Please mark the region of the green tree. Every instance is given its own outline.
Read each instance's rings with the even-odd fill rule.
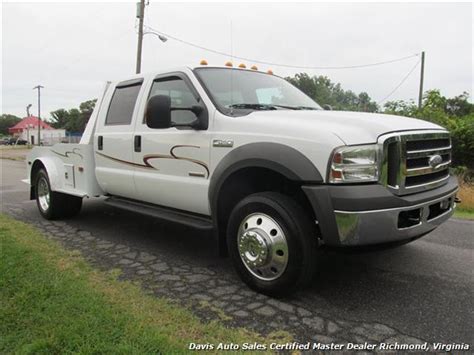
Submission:
[[[16,124],[21,121],[21,118],[14,115],[8,114],[2,114],[0,117],[0,135],[7,135],[9,134],[8,129]]]
[[[95,99],[93,100],[89,100],[81,103],[78,109],[74,108],[67,110],[63,109],[59,109],[51,112],[52,123],[53,127],[57,128],[61,128],[65,129],[70,132],[83,132],[92,113],[95,106],[97,100]]]
[[[413,100],[407,101],[402,100],[398,100],[396,101],[389,101],[384,104],[384,113],[390,114],[407,116],[414,117],[417,110],[418,109],[416,105]]]
[[[97,100],[98,99],[92,99],[94,100],[89,100],[81,103],[79,108],[80,112],[80,120],[79,125],[80,123],[79,131],[82,132],[84,131],[87,124],[91,116],[96,104]]]
[[[469,95],[466,91],[462,94],[446,100],[446,107],[445,109],[448,114],[460,117],[469,115],[474,113],[474,104],[469,103],[468,99]]]
[[[310,76],[306,73],[300,73],[286,79],[321,105],[328,105],[337,110],[361,111],[374,112],[378,110],[377,104],[371,100],[370,96],[365,92],[357,94],[349,90],[347,91],[343,90],[340,83],[335,83],[325,76]]]
[[[469,95],[466,92],[453,98],[447,98],[442,95],[439,90],[427,90],[423,96],[422,107],[420,108],[412,101],[403,101],[403,100],[387,102],[384,106],[386,113],[418,118],[432,122],[444,127],[450,131],[453,145],[452,158],[454,166],[464,166],[471,170],[474,169],[474,105],[468,102]]]
[[[63,109],[59,109],[54,111],[53,110],[50,114],[51,118],[51,125],[55,128],[65,128],[69,120],[69,114],[67,110]]]

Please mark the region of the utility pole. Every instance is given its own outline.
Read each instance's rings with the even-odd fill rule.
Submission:
[[[140,0],[140,1],[137,5],[137,12],[136,17],[139,18],[138,42],[137,49],[137,53],[136,72],[138,75],[141,71],[142,47],[143,37],[143,24],[144,20],[145,4],[145,0]]]
[[[38,141],[37,145],[40,146],[41,142],[40,133],[41,135],[41,121],[40,98],[40,94],[41,88],[45,88],[43,86],[39,85],[37,85],[37,86],[32,89],[34,90],[38,89]]]
[[[424,74],[425,53],[424,51],[423,51],[422,50],[421,57],[421,63],[420,82],[419,93],[418,104],[418,108],[421,109],[422,105],[423,90]]]

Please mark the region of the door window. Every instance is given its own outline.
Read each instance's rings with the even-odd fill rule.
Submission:
[[[131,123],[134,109],[141,86],[141,83],[140,84],[122,87],[117,87],[113,95],[106,118],[105,123],[107,125],[128,125]]]
[[[171,108],[189,108],[195,105],[199,105],[198,100],[185,81],[177,76],[154,82],[151,90],[150,97],[157,95],[165,95],[171,97]],[[178,124],[185,124],[190,123],[196,119],[195,114],[190,111],[182,110],[171,111],[171,122]]]

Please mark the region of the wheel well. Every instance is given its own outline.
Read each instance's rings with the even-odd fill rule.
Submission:
[[[36,160],[33,164],[31,169],[30,178],[30,198],[31,200],[36,198],[35,189],[35,184],[36,176],[39,170],[41,169],[45,169],[44,165],[40,160]]]
[[[315,216],[310,203],[305,194],[301,188],[301,182],[290,180],[283,175],[270,169],[252,167],[241,169],[231,174],[225,181],[219,190],[219,194],[216,206],[216,214],[220,248],[221,254],[227,250],[225,237],[228,219],[232,210],[237,203],[247,196],[254,193],[272,191],[279,192],[292,198],[306,211],[310,214],[310,218],[314,220]]]

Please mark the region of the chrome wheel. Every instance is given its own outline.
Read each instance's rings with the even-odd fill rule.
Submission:
[[[41,177],[38,181],[38,186],[37,190],[38,198],[39,205],[42,211],[45,212],[49,209],[50,205],[50,193],[48,183],[45,177]]]
[[[267,281],[275,280],[282,275],[286,268],[288,263],[288,247],[285,235],[281,227],[274,219],[267,215],[262,213],[255,213],[246,217],[240,225],[237,239],[239,255],[244,264],[250,273],[259,279]]]

